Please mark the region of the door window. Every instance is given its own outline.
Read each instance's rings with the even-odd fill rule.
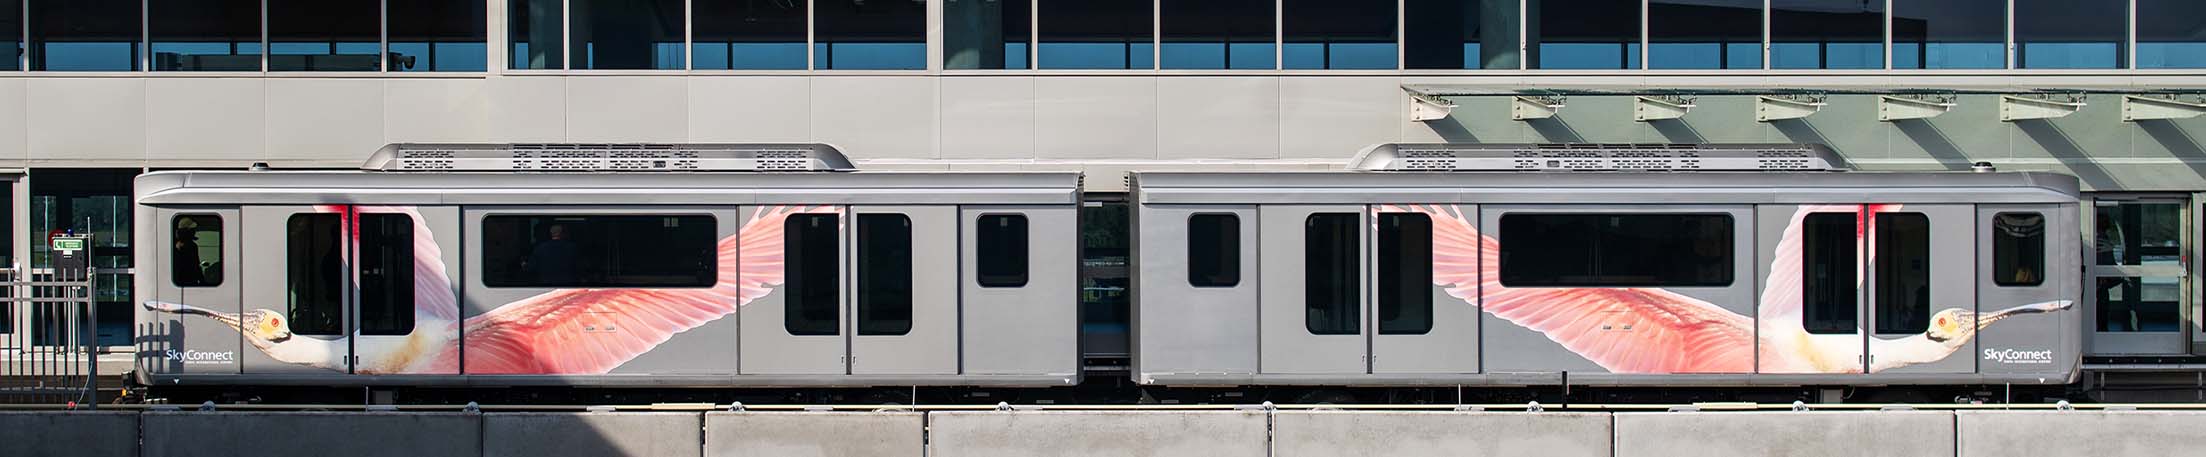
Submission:
[[[1433,327],[1433,269],[1432,222],[1428,215],[1420,213],[1380,213],[1378,217],[1377,246],[1377,325],[1380,334],[1401,335],[1427,334]]]
[[[1353,213],[1317,213],[1306,218],[1304,282],[1307,331],[1317,335],[1358,335],[1360,326],[1358,262],[1360,252],[1357,226],[1360,215]]]
[[[1994,215],[1991,233],[1993,249],[1992,275],[1995,285],[2010,287],[2042,285],[2045,274],[2045,217],[2038,213],[2005,212]]]
[[[907,335],[912,328],[913,278],[912,228],[910,217],[900,214],[863,214],[857,216],[857,283],[858,290],[856,314],[858,335]]]
[[[1804,216],[1803,223],[1801,280],[1802,284],[1803,326],[1810,334],[1849,334],[1858,331],[1857,287],[1859,270],[1857,244],[1858,215],[1854,213],[1815,213]]]
[[[981,215],[977,221],[977,282],[984,287],[1023,287],[1027,284],[1028,264],[1028,222],[1026,216],[1011,214]]]
[[[2095,262],[2100,266],[2179,267],[2182,263],[2182,203],[2166,201],[2097,201],[2094,206]],[[2093,293],[2097,303],[2096,328],[2102,332],[2174,332],[2180,330],[2181,277],[2169,275],[2139,275],[2135,276],[2096,276],[2092,278]]]
[[[411,333],[414,327],[415,295],[414,220],[407,214],[361,214],[358,229],[359,233],[360,333],[364,335],[403,335]]]
[[[342,331],[344,284],[340,215],[332,213],[292,214],[287,223],[286,281],[287,287],[287,314],[292,321],[289,326],[293,333],[301,335],[339,335]]]
[[[223,283],[223,271],[222,220],[219,216],[210,214],[188,214],[175,217],[172,223],[171,280],[178,287],[216,287]]]
[[[785,329],[792,335],[805,336],[839,335],[838,305],[839,267],[838,216],[833,214],[793,214],[786,217],[784,232],[784,268],[786,296],[784,314]]]
[[[1233,287],[1238,285],[1240,277],[1240,233],[1238,216],[1233,214],[1194,214],[1188,220],[1188,281],[1192,287]]]
[[[1931,313],[1931,287],[1930,223],[1928,217],[1920,213],[1880,213],[1874,215],[1876,232],[1875,265],[1876,332],[1882,334],[1913,334],[1927,331]]]

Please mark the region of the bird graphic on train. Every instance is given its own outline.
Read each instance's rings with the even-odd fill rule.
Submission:
[[[1511,288],[1499,283],[1499,241],[1483,234],[1455,206],[1382,206],[1378,211],[1425,213],[1434,220],[1434,282],[1453,297],[1476,304],[1483,295],[1483,311],[1537,332],[1610,371],[1622,373],[1862,373],[1863,338],[1857,333],[1812,334],[1801,325],[1803,220],[1808,214],[1824,212],[1869,213],[1898,210],[1899,205],[1845,205],[1803,206],[1791,218],[1777,246],[1756,319],[1689,296],[1658,288]],[[1964,347],[1985,325],[2016,316],[2070,309],[2072,300],[2056,300],[1981,313],[1962,308],[1947,308],[1932,315],[1926,332],[1897,339],[1868,338],[1867,353],[1876,355],[1866,367],[1869,373],[1942,360]],[[1867,236],[1868,217],[1856,221],[1856,239]]]
[[[461,372],[461,352],[466,352],[464,371],[471,374],[603,374],[681,333],[735,312],[741,306],[766,295],[782,281],[783,222],[790,213],[838,213],[836,206],[804,207],[760,207],[737,234],[718,241],[719,280],[710,288],[660,289],[559,289],[510,303],[462,320],[454,292],[429,229],[415,216],[415,325],[412,333],[393,339],[355,339],[353,351],[360,355],[352,372],[363,374],[451,374]],[[346,341],[294,334],[281,312],[261,308],[234,314],[181,303],[146,301],[143,306],[152,311],[206,316],[241,332],[252,346],[281,362],[345,371]],[[319,211],[344,214],[348,225],[362,212],[416,213],[408,207],[322,206]]]

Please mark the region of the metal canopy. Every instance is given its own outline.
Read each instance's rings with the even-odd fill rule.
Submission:
[[[2123,87],[2020,87],[1985,86],[1955,87],[1834,87],[1809,89],[1784,87],[1689,87],[1583,86],[1568,88],[1533,88],[1487,85],[1452,84],[1405,84],[1400,87],[1411,94],[1440,97],[1459,96],[1531,96],[1540,97],[1593,96],[1697,96],[1748,95],[2018,95],[2041,94],[2109,94],[2174,96],[2179,95],[2206,95],[2206,88],[2145,88]]]
[[[683,172],[704,171],[777,172],[798,171],[853,171],[857,167],[834,146],[817,143],[773,144],[432,144],[401,143],[384,146],[362,165],[362,170],[392,172],[517,171],[522,172]]]

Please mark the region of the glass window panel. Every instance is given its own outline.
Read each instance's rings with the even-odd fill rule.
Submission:
[[[1893,68],[1912,69],[1988,69],[2005,67],[2006,17],[2006,0],[1893,0],[1892,24]]]
[[[791,214],[784,221],[784,286],[787,292],[784,302],[784,328],[792,336],[840,335],[838,291],[840,284],[839,216],[834,214]]]
[[[223,221],[219,216],[208,214],[188,214],[175,217],[172,222],[170,272],[172,283],[178,287],[218,287],[223,281]]]
[[[480,0],[386,0],[390,22],[388,29],[391,54],[387,63],[391,71],[451,71],[468,72],[485,71],[487,67],[485,20],[486,3]]]
[[[21,0],[0,0],[0,71],[13,71],[20,70],[21,58],[24,51],[21,33],[23,31],[22,12],[24,7]],[[0,322],[0,333],[5,333],[7,323]],[[12,315],[0,313],[0,317]]]
[[[1520,65],[1518,50],[1520,27],[1519,0],[1406,0],[1404,16],[1404,39],[1405,69],[1517,69]]]
[[[1717,0],[1651,0],[1648,5],[1649,22],[1648,67],[1654,69],[1757,69],[1761,68],[1762,6],[1760,1]]]
[[[2097,330],[2103,332],[2174,332],[2182,329],[2179,308],[2181,292],[2181,277],[2098,277],[2094,288],[2098,305]]]
[[[361,214],[358,228],[359,284],[360,296],[359,314],[360,333],[366,335],[409,335],[414,328],[415,296],[414,220],[407,214]]]
[[[1380,334],[1425,334],[1431,330],[1433,322],[1433,256],[1432,223],[1428,215],[1420,213],[1383,213],[1378,215],[1376,259],[1377,269],[1377,325]]]
[[[147,6],[153,19],[146,24],[151,36],[152,70],[161,71],[261,71],[261,0],[161,0],[148,2]]]
[[[29,175],[39,177],[30,184],[30,234],[66,233],[91,234],[92,267],[111,270],[134,268],[132,179],[142,171],[136,168],[110,169],[86,168],[54,169],[32,169]],[[91,329],[80,336],[102,346],[126,346],[132,344],[132,320],[136,307],[130,273],[103,273],[94,295],[100,313]],[[41,240],[31,244],[33,268],[48,268],[52,265],[49,245]]]
[[[1397,3],[1393,0],[1283,0],[1284,69],[1396,69],[1396,47]]]
[[[564,69],[561,41],[563,34],[562,18],[563,0],[511,0],[508,6],[509,51],[510,69]]]
[[[1995,284],[2002,286],[2036,286],[2043,283],[2045,275],[2045,217],[2038,213],[1998,213],[1992,219],[1993,266],[1992,271]]]
[[[772,70],[800,70],[806,68],[806,0],[694,0],[691,5],[695,30],[692,69]]]
[[[139,68],[138,47],[142,37],[140,0],[29,0],[29,69],[36,71],[133,71]]]
[[[1032,39],[1032,0],[945,0],[944,11],[945,69],[1027,69],[1028,45]]]
[[[1039,44],[1036,61],[1041,69],[1150,69],[1153,52],[1151,1],[1139,0],[1048,0],[1039,4]]]
[[[1770,67],[1778,69],[1879,69],[1884,67],[1884,50],[1885,0],[1774,0],[1770,14]]]
[[[1162,67],[1168,69],[1274,69],[1275,16],[1276,3],[1272,0],[1161,0]]]
[[[926,65],[926,20],[925,2],[920,0],[875,0],[871,1],[834,1],[815,3],[815,61],[819,69],[924,69]]]
[[[978,218],[976,228],[977,280],[982,287],[1024,287],[1028,281],[1029,248],[1028,241],[1028,222],[1025,215],[983,215]]]
[[[1514,213],[1501,217],[1501,231],[1505,240],[1500,249],[1501,282],[1508,287],[1718,287],[1731,285],[1734,275],[1732,216],[1719,214],[1610,214]]]
[[[2137,10],[2136,16],[2137,68],[2206,68],[2206,19],[2206,2],[2195,0],[2136,0]]]
[[[1131,316],[1130,303],[1130,206],[1126,201],[1115,200],[1085,201],[1079,215],[1081,238],[1080,300],[1081,346],[1084,353],[1130,355],[1129,324]]]
[[[2018,46],[2017,63],[2020,68],[2093,68],[2106,69],[2126,67],[2124,48],[2128,7],[2126,0],[2014,0],[2014,35]],[[2206,18],[2193,17],[2194,22],[2206,21]]]
[[[1348,335],[1360,333],[1360,278],[1359,215],[1354,213],[1317,213],[1306,217],[1304,252],[1305,325],[1310,333],[1318,335]]]
[[[1876,332],[1880,334],[1913,334],[1927,331],[1931,313],[1931,287],[1930,221],[1921,213],[1879,213],[1874,215],[1876,235],[1875,246]]]
[[[2180,203],[2102,201],[2095,203],[2097,265],[2182,265],[2181,235],[2182,217]]]
[[[382,32],[381,19],[383,12],[380,0],[267,0],[269,41],[269,71],[375,71],[380,69]]]
[[[1241,246],[1239,221],[1236,214],[1195,214],[1188,219],[1188,264],[1190,285],[1196,287],[1233,287],[1238,285],[1240,277]]]
[[[912,231],[910,218],[901,214],[863,214],[857,216],[857,331],[859,335],[905,335],[911,330],[913,301],[913,272]]]
[[[490,287],[542,287],[641,288],[708,287],[716,284],[718,251],[715,219],[710,216],[636,215],[517,215],[484,217],[482,224],[483,282]]]
[[[1639,69],[1640,16],[1641,4],[1636,0],[1526,0],[1528,30],[1526,31],[1529,69]]]
[[[1812,213],[1803,218],[1802,258],[1803,326],[1811,334],[1850,334],[1858,331],[1858,279],[1860,266],[1858,262],[1858,215],[1854,213]]]
[[[684,68],[681,49],[684,38],[684,2],[680,0],[569,0],[568,12],[573,15],[568,33],[571,40],[569,50],[575,53],[570,65],[572,69],[676,70]]]
[[[342,333],[342,306],[346,291],[344,283],[344,263],[341,239],[341,215],[333,213],[296,214],[289,217],[287,225],[287,315],[291,320],[289,326],[293,333],[301,335],[337,335]]]

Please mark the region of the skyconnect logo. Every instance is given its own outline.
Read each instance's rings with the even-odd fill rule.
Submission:
[[[180,351],[172,349],[165,351],[165,355],[169,360],[188,365],[205,364],[229,364],[235,362],[235,352],[224,351],[220,352],[189,350]]]
[[[1982,350],[1983,359],[2005,364],[2053,364],[2053,350],[1987,349]]]

